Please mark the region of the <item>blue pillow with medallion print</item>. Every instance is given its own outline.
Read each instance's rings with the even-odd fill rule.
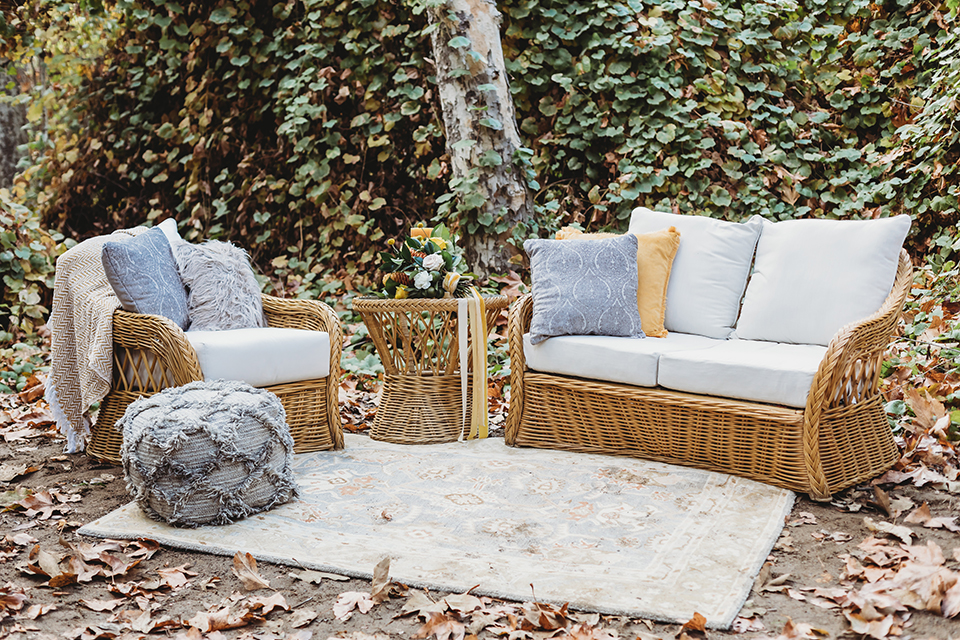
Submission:
[[[597,335],[644,338],[637,303],[637,238],[632,233],[612,238],[580,240],[576,239],[557,240],[533,239],[524,242],[524,248],[531,262],[533,309],[530,330],[532,344],[537,344],[553,336],[566,335]]]
[[[105,274],[124,310],[136,313],[158,315],[168,318],[185,330],[189,323],[186,291],[178,272],[169,241],[161,229],[154,227],[129,239],[104,243],[102,250],[102,261]]]

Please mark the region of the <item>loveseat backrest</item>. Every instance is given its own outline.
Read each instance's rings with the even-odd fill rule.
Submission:
[[[735,223],[702,216],[657,212],[641,207],[633,211],[628,232],[640,234],[652,232],[674,226],[680,232],[680,244],[674,260],[667,289],[665,323],[666,330],[721,339],[729,337],[733,332],[763,222],[761,216],[754,216],[744,223]]]

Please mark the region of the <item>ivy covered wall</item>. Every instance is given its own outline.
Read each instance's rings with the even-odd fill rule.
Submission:
[[[736,219],[759,213],[773,220],[812,216],[844,218],[910,213],[915,219],[914,250],[952,250],[957,220],[955,123],[957,80],[947,72],[960,60],[947,9],[936,2],[843,0],[501,0],[503,44],[518,116],[533,172],[538,218],[516,236],[545,235],[562,223],[622,229],[634,205]],[[417,220],[432,218],[449,186],[449,172],[430,56],[429,31],[419,0],[323,0],[187,2],[128,0],[115,3],[116,41],[72,101],[77,133],[46,154],[44,174],[31,193],[52,187],[54,198],[31,201],[49,224],[79,237],[172,215],[185,224],[188,238],[227,237],[250,249],[260,266],[292,292],[310,292],[324,273],[344,278],[371,276],[384,241]]]

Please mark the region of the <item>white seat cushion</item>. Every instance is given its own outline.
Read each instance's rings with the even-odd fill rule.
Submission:
[[[826,351],[825,347],[817,345],[804,345],[742,340],[717,341],[708,349],[664,353],[659,360],[658,383],[664,388],[692,393],[783,405],[803,409],[814,376]]]
[[[742,339],[826,345],[843,326],[870,316],[878,310],[890,292],[896,276],[900,251],[911,223],[910,216],[903,215],[891,218],[865,221],[799,220],[764,224],[758,245],[754,271],[747,288],[736,334]]]
[[[667,331],[692,334],[722,339],[729,337],[735,324],[763,220],[759,215],[743,223],[733,223],[703,216],[662,213],[640,207],[633,211],[629,227],[630,233],[647,233],[674,226],[680,234],[680,244],[673,262],[667,289],[664,324]]]
[[[661,354],[681,350],[689,351],[711,347],[721,341],[696,335],[671,333],[665,338],[653,338],[639,339],[620,337],[578,335],[553,337],[537,345],[531,345],[528,333],[524,335],[524,352],[528,368],[537,371],[647,387],[657,386],[658,364]]]
[[[242,381],[254,387],[262,387],[327,377],[330,370],[330,346],[328,333],[308,330],[269,327],[265,328],[250,328],[216,331],[187,331],[186,336],[196,352],[205,380],[225,379]]]

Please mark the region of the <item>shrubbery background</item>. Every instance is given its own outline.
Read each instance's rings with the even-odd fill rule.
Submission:
[[[187,239],[226,238],[250,250],[268,288],[303,296],[339,295],[369,284],[384,242],[418,221],[433,219],[450,181],[423,0],[317,0],[206,2],[154,0],[30,0],[4,15],[0,48],[15,97],[27,110],[30,131],[18,180],[1,201],[0,272],[5,282],[0,321],[28,334],[46,310],[53,264],[65,237],[76,239],[174,216]],[[915,220],[909,243],[916,264],[928,263],[934,276],[951,273],[959,247],[957,185],[960,42],[950,3],[896,0],[879,3],[839,0],[500,0],[503,44],[537,203],[536,217],[515,230],[515,239],[547,235],[564,223],[622,230],[634,205],[736,220],[758,213],[774,220],[808,217],[867,218],[907,213]],[[933,289],[952,301],[958,292],[948,279]],[[481,215],[470,223],[494,228],[494,219]],[[455,207],[444,223],[457,229]]]

